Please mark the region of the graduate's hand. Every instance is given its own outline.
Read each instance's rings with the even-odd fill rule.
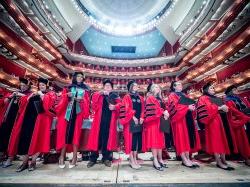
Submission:
[[[39,90],[36,94],[41,96],[45,95],[42,93],[43,92]]]
[[[140,124],[143,124],[144,120],[143,118],[140,118]]]
[[[170,116],[168,111],[166,109],[163,113],[165,121],[166,120],[170,117],[168,116]]]
[[[195,105],[193,104],[188,106],[189,110],[194,111],[195,109]]]
[[[115,110],[115,105],[111,104],[109,104],[109,109],[111,110]]]
[[[43,93],[41,93],[43,92],[39,90],[36,94],[39,95],[42,100],[43,100],[45,94]]]
[[[169,119],[169,116],[164,115],[164,119],[167,120]]]
[[[133,115],[133,119],[136,125],[137,123],[137,126],[139,122],[138,119],[134,116]]]
[[[103,93],[105,95],[109,95],[109,92],[104,90]]]
[[[218,109],[224,111],[224,112],[228,112],[228,107],[225,105],[221,105],[223,106],[218,107]]]
[[[165,115],[163,116],[169,117],[169,113],[166,109],[163,114]]]
[[[70,92],[68,92],[67,95],[68,97],[72,97],[72,93]]]

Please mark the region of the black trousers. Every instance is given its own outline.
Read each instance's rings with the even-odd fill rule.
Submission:
[[[102,160],[103,161],[107,160],[112,161],[112,152],[107,150],[102,150],[102,157],[103,155]],[[96,163],[97,160],[99,156],[99,152],[98,151],[96,152],[91,152],[89,159],[91,161]]]

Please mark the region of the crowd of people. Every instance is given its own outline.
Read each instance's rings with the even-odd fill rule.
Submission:
[[[160,172],[168,167],[163,155],[168,140],[171,133],[176,155],[180,159],[183,166],[194,169],[199,168],[199,164],[192,159],[192,154],[199,152],[201,148],[199,130],[205,130],[205,153],[214,156],[217,167],[224,170],[235,170],[227,163],[226,155],[239,154],[245,161],[246,165],[250,165],[249,127],[250,115],[248,101],[238,96],[236,86],[231,86],[225,91],[226,97],[222,98],[215,96],[215,91],[212,83],[208,83],[202,87],[203,95],[196,101],[191,99],[184,93],[181,81],[173,81],[170,88],[171,92],[168,96],[162,96],[160,85],[152,83],[148,85],[145,98],[139,92],[139,85],[134,81],[129,81],[127,87],[128,91],[126,95],[121,98],[118,93],[113,90],[113,82],[107,78],[103,82],[103,90],[92,93],[84,81],[84,73],[75,71],[71,84],[63,89],[59,102],[56,93],[48,88],[49,80],[42,78],[38,78],[38,92],[31,91],[31,83],[28,79],[20,78],[20,90],[12,93],[8,92],[0,92],[0,147],[2,167],[6,168],[11,166],[16,155],[22,155],[22,162],[15,171],[20,172],[26,169],[32,171],[36,169],[36,161],[39,156],[50,152],[51,127],[53,118],[57,117],[56,134],[56,150],[60,155],[58,161],[59,168],[65,168],[65,161],[66,153],[73,152],[73,156],[68,168],[74,168],[77,163],[77,156],[82,129],[82,125],[85,120],[93,119],[86,144],[86,148],[90,153],[87,168],[93,167],[97,162],[98,156],[102,153],[102,163],[109,168],[112,164],[112,153],[118,150],[119,142],[117,127],[118,123],[123,126],[124,148],[125,154],[129,155],[129,163],[132,169],[140,169],[142,164],[138,158],[138,153],[152,152],[153,167]]]

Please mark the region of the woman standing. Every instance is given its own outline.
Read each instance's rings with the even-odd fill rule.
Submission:
[[[211,83],[207,83],[203,88],[203,96],[200,97],[198,101],[197,114],[197,120],[205,125],[205,132],[206,152],[215,156],[217,167],[226,170],[233,170],[234,168],[228,166],[225,157],[226,154],[230,154],[230,150],[234,151],[234,145],[231,133],[230,127],[227,120],[226,114],[228,111],[228,107],[223,103],[221,99],[215,96],[215,92],[214,87]]]
[[[178,81],[173,81],[170,88],[171,92],[169,96],[168,102],[168,106],[170,115],[173,138],[177,156],[181,156],[182,161],[182,165],[191,168],[195,168],[200,166],[190,160],[190,153],[197,152],[200,148],[200,142],[197,129],[194,122],[193,112],[195,109],[195,102],[187,97],[186,95],[182,93],[182,83]]]
[[[162,99],[161,95],[161,91],[160,87],[156,84],[150,84],[147,89],[148,93],[148,95],[146,99],[145,116],[144,127],[145,125],[145,132],[146,142],[145,146],[147,150],[151,150],[153,155],[153,165],[156,170],[163,171],[163,168],[167,168],[167,167],[162,158],[162,151],[165,147],[165,141],[164,132],[162,132],[160,128],[161,122],[163,117],[166,121],[169,117],[169,114],[167,110],[165,110],[165,106]]]
[[[32,137],[29,148],[28,155],[32,156],[32,160],[30,164],[29,165],[28,170],[31,171],[35,170],[36,166],[36,159],[39,155],[41,153],[48,153],[50,150],[50,135],[52,121],[55,114],[53,113],[53,109],[56,98],[56,97],[55,93],[49,90],[48,89],[48,80],[43,78],[39,78],[38,81],[38,86],[39,90],[36,94],[41,98],[41,102],[40,109],[36,109],[40,111],[36,120],[34,129]]]
[[[124,96],[121,107],[120,108],[120,122],[124,127],[123,131],[124,133],[125,153],[130,155],[129,156],[130,164],[131,168],[135,169],[139,169],[141,167],[137,161],[137,156],[138,152],[143,150],[142,148],[145,144],[143,128],[144,114],[144,99],[138,93],[138,88],[139,90],[138,84],[134,81],[130,81],[127,86],[129,93]]]
[[[0,151],[3,152],[9,156],[6,162],[5,161],[3,167],[6,168],[12,165],[12,161],[15,155],[16,151],[16,147],[15,147],[18,142],[17,142],[16,138],[12,137],[16,140],[11,140],[11,136],[15,136],[15,135],[20,129],[16,127],[14,129],[15,124],[18,120],[22,120],[27,104],[27,100],[31,93],[30,88],[31,88],[31,84],[28,80],[24,78],[19,78],[20,84],[20,91],[16,92],[14,92],[5,99],[6,104],[7,102],[7,107],[4,114],[2,121],[2,124],[0,130],[0,135],[1,139],[0,144]],[[10,143],[12,145],[9,145],[9,141]],[[15,129],[17,130],[12,130]]]
[[[72,80],[72,84],[66,88],[64,88],[62,94],[61,99],[59,103],[56,107],[55,110],[57,114],[58,119],[57,128],[57,136],[56,149],[61,152],[59,159],[59,168],[65,168],[65,160],[64,162],[66,151],[71,152],[73,148],[73,158],[69,165],[69,168],[72,168],[76,166],[77,158],[77,154],[80,138],[82,128],[83,120],[89,118],[90,91],[87,85],[83,83],[84,79],[84,74],[81,72],[75,72]]]

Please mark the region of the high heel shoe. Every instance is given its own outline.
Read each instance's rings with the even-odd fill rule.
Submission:
[[[71,169],[75,167],[76,167],[76,163],[72,164],[72,161],[70,161],[69,164],[69,169]]]
[[[225,168],[221,167],[219,164],[216,164],[217,167],[224,170],[230,171],[235,170],[234,168],[229,166]]]
[[[141,168],[136,165],[130,163],[130,167],[133,169],[138,170],[139,168]]]
[[[167,165],[167,164],[159,162],[160,166],[163,168],[168,168]]]
[[[75,165],[77,164],[69,164],[69,169],[71,169],[77,166]]]
[[[64,160],[62,165],[61,160],[59,160],[59,165],[58,165],[60,169],[64,169],[66,165],[65,164]]]
[[[158,167],[153,164],[153,166],[156,170],[161,171],[163,171],[163,169],[160,165],[160,167]]]

